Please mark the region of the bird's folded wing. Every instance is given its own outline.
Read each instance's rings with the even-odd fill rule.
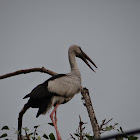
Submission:
[[[50,78],[43,83],[35,87],[31,92],[32,93],[27,94],[23,99],[30,97],[33,98],[42,98],[50,96],[56,95],[57,93],[49,91],[48,88],[48,84],[50,81],[54,81],[55,84],[55,79],[58,79],[62,77],[66,76],[66,74],[60,74],[55,76],[54,76]]]

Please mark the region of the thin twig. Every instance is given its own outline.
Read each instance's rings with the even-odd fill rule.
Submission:
[[[72,136],[74,135],[70,134],[72,139],[75,140],[77,140]]]
[[[79,115],[80,122],[79,123],[80,135],[80,140],[84,139],[83,138],[82,133],[82,125],[85,124],[81,121],[81,117]]]
[[[113,120],[113,118],[112,118],[105,123],[103,124],[105,125],[109,123],[109,122]]]
[[[113,118],[112,118],[106,122],[106,119],[103,120],[102,123],[99,128],[100,131],[103,131],[103,126],[106,125],[111,121],[112,121]]]

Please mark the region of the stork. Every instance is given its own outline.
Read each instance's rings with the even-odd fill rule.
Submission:
[[[91,70],[95,72],[88,62],[89,60],[97,69],[97,67],[93,61],[84,53],[80,47],[76,45],[73,45],[69,47],[68,54],[69,61],[71,69],[71,72],[66,74],[59,74],[50,78],[43,83],[35,87],[31,92],[31,93],[28,94],[22,99],[29,98],[28,102],[26,103],[19,114],[18,123],[18,130],[19,132],[18,139],[21,139],[21,135],[22,119],[23,115],[30,107],[33,108],[38,108],[38,111],[36,117],[39,117],[39,115],[44,114],[45,114],[50,110],[53,105],[54,107],[54,108],[50,115],[50,117],[55,128],[56,132],[57,140],[62,140],[62,139],[57,128],[57,117],[56,113],[57,109],[60,104],[64,104],[69,101],[74,97],[74,95],[81,91],[81,75],[76,62],[75,57],[79,57],[80,58],[89,66]],[[54,115],[55,112],[55,117]]]

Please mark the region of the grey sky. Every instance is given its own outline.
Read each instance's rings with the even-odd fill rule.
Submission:
[[[140,127],[140,112],[139,108],[140,104],[139,99],[140,101],[140,62],[140,37],[140,0],[87,0],[73,0],[69,1],[63,0],[56,1],[54,0],[48,1],[26,0],[22,1],[16,0],[0,0],[0,75],[22,69],[42,66],[59,73],[66,73],[70,71],[67,55],[67,53],[69,46],[75,44],[80,45],[83,50],[91,57],[98,67],[98,68],[94,74],[81,60],[77,59],[77,62],[82,75],[82,85],[89,89],[92,101],[99,124],[104,119],[114,118],[114,122],[118,122],[120,126],[122,126],[124,130],[128,130]],[[21,75],[2,80],[0,80],[0,127],[6,125],[17,128],[17,123],[18,113],[27,101],[22,99],[27,94],[37,85],[43,82],[50,77],[49,75],[40,73],[32,73],[25,75]],[[88,122],[87,131],[92,131],[86,108],[82,105],[81,94],[78,94],[68,103],[59,107],[58,110],[58,127],[64,140],[70,138],[69,133],[73,133],[77,128],[79,120],[79,115],[81,115],[83,121]],[[23,122],[23,127],[33,128],[34,125],[44,124],[39,129],[45,133],[55,132],[53,128],[43,123],[47,123],[51,121],[48,114],[35,119],[37,109],[31,109],[24,115]]]

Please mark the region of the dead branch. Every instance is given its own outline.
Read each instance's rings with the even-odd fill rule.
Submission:
[[[22,74],[25,74],[33,72],[39,72],[46,73],[52,76],[56,75],[58,74],[54,72],[43,67],[41,68],[34,68],[28,69],[20,70],[10,73],[3,75],[0,76],[0,79],[4,79],[10,77]]]
[[[100,132],[99,127],[95,114],[92,104],[89,93],[88,89],[84,88],[83,88],[81,92],[82,95],[85,101],[85,105],[87,109],[88,113],[91,123],[94,135],[95,139],[101,138],[100,137]]]

